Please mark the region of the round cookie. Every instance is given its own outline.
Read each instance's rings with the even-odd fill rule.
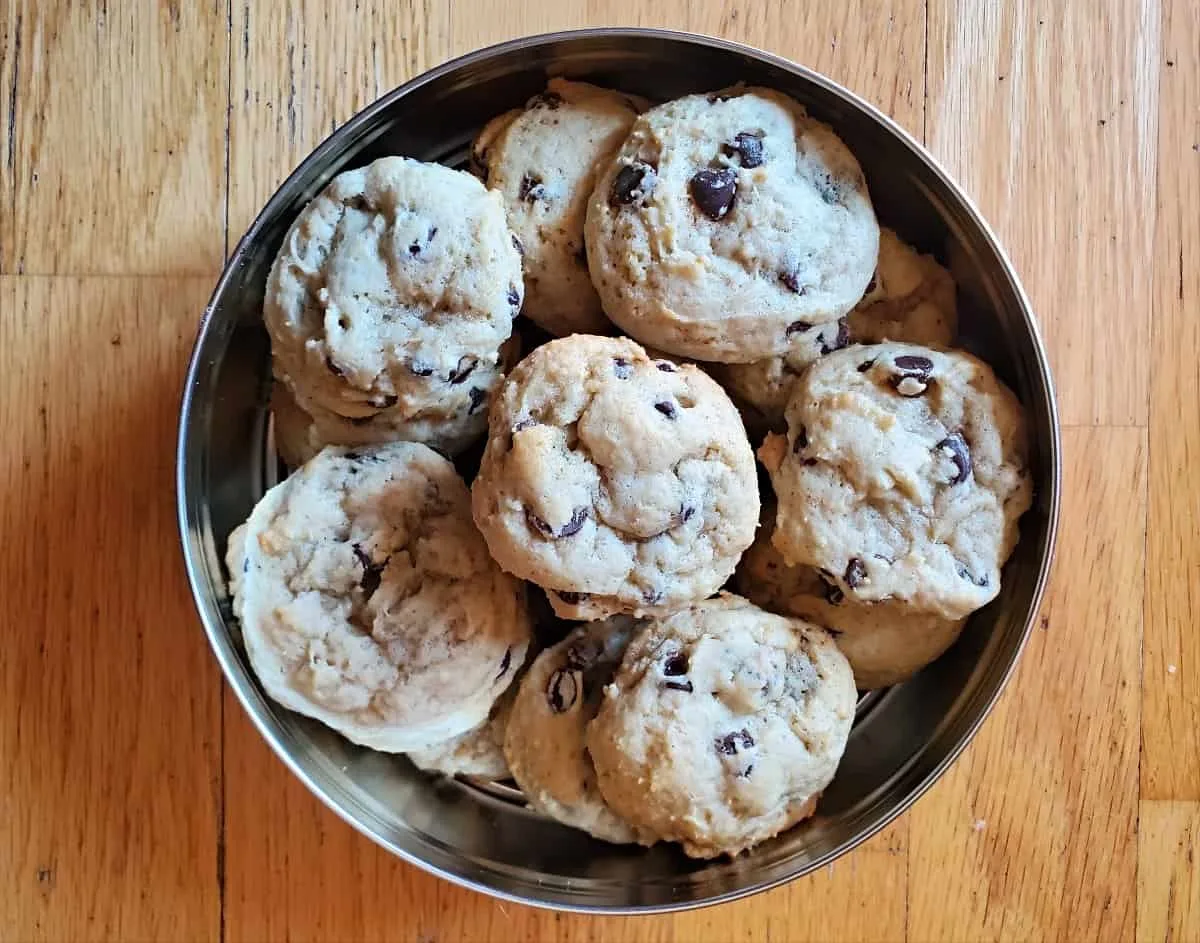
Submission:
[[[999,591],[1000,569],[1017,541],[1017,520],[1032,503],[1025,424],[1020,404],[986,364],[967,353],[892,343],[845,348],[820,359],[798,380],[787,409],[788,435],[770,435],[759,453],[771,476],[779,503],[773,542],[787,563],[820,568],[847,598],[861,602],[897,601],[912,610],[958,620],[989,602]]]
[[[774,508],[764,508],[765,524],[738,566],[734,587],[751,601],[769,611],[805,619],[834,633],[837,644],[852,667],[857,688],[864,691],[899,684],[944,653],[960,635],[966,619],[951,620],[910,610],[904,604],[893,601],[862,603],[845,597],[840,588],[823,578],[817,569],[806,566],[789,567],[772,544]]]
[[[584,220],[598,165],[612,157],[645,103],[617,92],[584,83],[551,78],[546,91],[531,99],[524,110],[501,117],[499,126],[489,122],[474,150],[486,167],[485,183],[503,195],[509,223],[524,251],[525,297],[522,313],[551,333],[562,337],[574,333],[607,333],[613,330],[590,279],[584,245]]]
[[[857,695],[850,667],[827,633],[806,623],[765,612],[740,597],[724,594],[650,623],[630,644],[586,737],[602,795],[615,812],[634,826],[666,840],[680,841],[690,856],[704,858],[738,853],[781,832],[811,813],[819,795],[832,779],[845,748],[854,717]]]
[[[520,255],[506,223],[502,200],[469,174],[405,158],[389,157],[339,175],[300,214],[286,236],[271,271],[264,300],[264,317],[271,340],[276,375],[288,383],[299,405],[310,414],[320,410],[351,418],[366,418],[388,409],[396,419],[420,421],[445,409],[447,393],[462,385],[459,396],[467,396],[472,372],[496,364],[524,295]]]
[[[459,774],[494,780],[502,780],[512,777],[503,752],[504,725],[499,712],[495,712],[493,717],[479,726],[447,741],[421,750],[409,751],[408,756],[419,769],[452,776]],[[506,696],[515,688],[515,684],[505,692]]]
[[[950,345],[958,328],[953,277],[930,255],[922,255],[898,238],[894,231],[884,227],[880,233],[879,259],[873,282],[866,295],[844,319],[832,324],[816,325],[798,335],[799,341],[783,355],[747,364],[713,365],[710,371],[735,399],[759,412],[767,426],[782,431],[788,396],[797,377],[819,357],[853,343],[876,343],[890,340],[937,346]]]
[[[585,730],[598,709],[604,685],[610,681],[629,641],[640,625],[633,620],[621,616],[580,626],[560,643],[539,654],[522,681],[508,717],[503,746],[513,776],[533,808],[557,820],[613,843],[637,842],[639,835],[609,809],[597,789],[595,771],[585,745]]]
[[[728,577],[755,533],[759,503],[753,456],[738,412],[718,385],[697,367],[652,359],[630,339],[576,335],[544,344],[518,364],[500,390],[490,414],[488,443],[472,491],[474,517],[493,556],[507,571],[545,587],[557,613],[567,617],[598,618],[622,612],[637,615],[657,613],[714,593]]]
[[[785,353],[808,327],[838,320],[862,297],[878,261],[879,231],[863,175],[853,155],[829,127],[809,117],[801,105],[778,92],[759,88],[736,88],[708,95],[690,95],[651,109],[637,119],[619,152],[599,177],[587,209],[586,232],[589,268],[605,309],[613,321],[638,340],[681,355],[720,362],[749,362]]]
[[[277,451],[289,466],[295,467],[309,460],[327,445],[353,446],[379,444],[399,440],[420,442],[451,456],[459,454],[483,436],[487,426],[488,404],[519,354],[519,338],[515,335],[501,346],[499,363],[478,362],[456,374],[457,383],[445,383],[442,399],[417,415],[411,416],[398,406],[382,410],[370,416],[349,418],[315,405],[310,413],[300,408],[286,384],[277,380],[273,385],[271,401]]]
[[[230,538],[227,553],[234,604],[249,660],[266,693],[283,706],[321,721],[357,744],[388,752],[404,752],[441,743],[481,724],[524,660],[531,633],[523,586],[496,567],[471,522],[467,489],[448,460],[420,444],[401,442],[356,450],[329,447],[265,495]]]

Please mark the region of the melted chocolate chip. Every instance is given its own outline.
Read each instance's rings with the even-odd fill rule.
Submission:
[[[812,329],[812,325],[807,322],[798,320],[789,324],[785,330],[785,337],[790,337],[795,334],[806,332]]]
[[[760,166],[763,162],[763,149],[762,132],[739,132],[732,141],[723,145],[722,150],[728,157],[738,157],[743,168],[754,168]]]
[[[849,342],[849,330],[848,323],[846,318],[842,318],[837,323],[838,327],[837,332],[834,338],[831,342],[826,342],[823,338],[820,346],[820,351],[823,356],[834,351],[839,350],[847,346]]]
[[[428,247],[438,232],[438,226],[431,225],[423,242],[419,240],[414,240],[408,247],[409,254],[413,256],[418,256]]]
[[[692,506],[684,506],[681,510],[678,516],[678,524],[682,524],[685,523],[693,517],[696,511],[696,508]]]
[[[559,94],[551,91],[547,91],[537,94],[527,102],[527,109],[544,108],[551,110],[555,110],[562,104],[563,100]]]
[[[370,599],[380,585],[382,573],[387,564],[386,560],[382,563],[375,563],[359,544],[355,543],[352,548],[355,557],[363,568],[363,574],[360,580],[360,585],[363,595],[364,602]]]
[[[666,657],[663,666],[663,672],[665,676],[679,676],[687,674],[690,666],[686,654],[679,652],[673,652]]]
[[[833,605],[841,604],[844,600],[844,593],[837,584],[832,575],[827,571],[823,569],[819,571],[819,576],[825,588],[824,594],[826,601]]]
[[[360,453],[352,451],[348,451],[344,453],[343,457],[351,461],[358,461],[361,457]]]
[[[515,249],[523,259],[525,255],[525,253],[523,245],[515,233],[510,233],[512,244]]]
[[[900,395],[908,397],[919,396],[925,392],[934,366],[932,360],[920,355],[902,355],[895,358],[894,364],[897,369],[891,380],[891,384]]]
[[[614,358],[613,367],[615,376],[620,379],[628,379],[631,375],[631,363],[626,358]]]
[[[956,467],[956,475],[950,480],[950,485],[957,485],[966,481],[972,470],[972,463],[968,447],[961,433],[954,432],[938,443],[937,448],[948,455]]]
[[[581,602],[589,599],[589,593],[584,593],[554,590],[555,594],[567,605],[577,605]]]
[[[657,180],[656,170],[649,165],[640,161],[635,161],[622,167],[613,180],[610,192],[610,203],[616,205],[630,205],[644,201],[654,190]]]
[[[726,90],[724,91],[708,93],[706,97],[709,104],[713,104],[728,101],[735,97],[740,96],[736,93]]]
[[[468,410],[468,415],[473,415],[482,404],[486,403],[488,396],[487,391],[480,388],[472,387],[468,392],[470,403]]]
[[[694,693],[694,688],[691,680],[681,681],[677,681],[669,680],[662,683],[664,688],[675,690],[687,693]]]
[[[875,359],[870,359],[859,364],[857,368],[856,368],[858,372],[863,373],[867,372],[875,363]]]
[[[754,764],[748,764],[745,770],[737,774],[741,778],[748,778],[751,774],[754,768]]]
[[[755,741],[745,728],[718,738],[713,742],[718,753],[724,755],[734,755],[755,745]]]
[[[346,207],[360,211],[368,211],[370,207],[365,195],[358,194],[349,198],[346,202]]]
[[[500,665],[499,671],[496,677],[498,679],[503,677],[507,672],[511,664],[512,656],[512,651],[510,646],[506,650]]]
[[[989,582],[987,575],[976,577],[965,564],[960,562],[957,568],[957,572],[960,577],[970,582],[974,585],[981,588],[988,586]]]
[[[551,539],[560,539],[570,537],[578,533],[583,527],[589,516],[588,508],[580,507],[575,510],[570,520],[558,532],[547,522],[533,514],[530,510],[526,509],[525,513],[527,522],[532,529]]]
[[[858,587],[868,581],[868,574],[865,564],[861,558],[855,557],[850,559],[844,575],[844,579],[848,586],[853,589]]]
[[[508,304],[515,309],[519,309],[522,302],[521,294],[518,288],[514,285],[509,287],[506,297]]]
[[[434,366],[424,361],[414,359],[410,362],[409,367],[410,371],[416,376],[427,377],[432,376],[434,372]]]
[[[248,573],[250,568],[250,562],[248,557],[243,560],[242,571],[244,573]]]
[[[331,355],[327,355],[325,359],[325,366],[334,376],[343,377],[344,373],[333,360]]]
[[[516,422],[511,428],[511,432],[515,434],[520,431],[539,424],[539,422],[531,417],[524,417]]]
[[[669,361],[663,360],[659,360],[655,362],[656,368],[660,371],[669,373],[676,372],[676,368],[674,364]]]
[[[644,600],[647,605],[655,605],[661,602],[664,596],[663,591],[653,588],[647,588],[642,591],[642,595]]]
[[[933,363],[931,359],[927,357],[919,355],[900,355],[895,358],[895,365],[902,370],[919,374],[927,378],[933,370]]]
[[[462,356],[455,368],[451,370],[447,377],[447,381],[452,385],[457,385],[462,383],[467,379],[479,363],[476,358],[468,356]]]
[[[578,683],[573,672],[569,670],[558,669],[551,675],[547,685],[546,694],[547,702],[554,713],[564,713],[573,706],[578,696]]]
[[[805,425],[800,425],[797,431],[797,434],[793,444],[793,453],[797,454],[808,447],[809,442]]]
[[[689,191],[694,202],[700,211],[712,220],[720,220],[729,212],[735,200],[737,188],[737,172],[732,167],[715,170],[705,169],[696,173],[689,182]]]
[[[673,402],[667,401],[661,401],[654,404],[654,409],[667,418],[673,420],[677,418],[677,410]]]
[[[536,175],[526,173],[522,178],[519,184],[519,199],[528,202],[533,202],[546,199],[546,190],[542,179]]]
[[[569,646],[565,653],[565,665],[574,670],[586,670],[599,661],[604,652],[604,644],[599,639],[585,636]]]

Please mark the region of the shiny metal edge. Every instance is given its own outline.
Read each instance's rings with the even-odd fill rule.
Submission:
[[[832,80],[800,64],[741,43],[697,33],[657,28],[594,28],[544,33],[495,44],[452,59],[406,82],[366,107],[329,135],[283,182],[255,219],[229,257],[200,322],[183,389],[176,461],[176,504],[185,569],[201,621],[223,673],[245,711],[278,758],[321,801],[351,827],[408,863],[457,885],[500,899],[556,911],[620,915],[677,912],[733,901],[775,888],[819,869],[868,840],[906,811],[933,785],[969,744],[1007,685],[1026,646],[1042,602],[1056,551],[1062,487],[1061,435],[1055,388],[1044,341],[1029,299],[1009,257],[974,202],[918,140],[872,104]],[[191,529],[191,521],[205,518],[205,508],[188,506],[188,460],[196,444],[193,395],[202,367],[203,342],[212,327],[212,310],[244,252],[257,236],[265,218],[271,215],[290,181],[314,163],[321,163],[334,142],[371,120],[398,99],[448,73],[496,55],[579,38],[656,38],[726,50],[779,68],[811,82],[872,118],[901,140],[963,206],[999,262],[1005,279],[1019,300],[1022,316],[1034,344],[1037,368],[1045,388],[1044,408],[1050,419],[1051,437],[1048,455],[1051,494],[1047,496],[1046,544],[1021,639],[1000,676],[973,691],[979,711],[937,763],[925,770],[904,798],[851,840],[789,874],[702,900],[640,906],[595,906],[553,901],[506,891],[443,869],[398,847],[385,837],[373,810],[348,795],[337,796],[315,780],[283,746],[258,710],[259,693],[241,684],[242,668],[224,633],[224,616],[211,602],[218,595],[208,581],[203,558],[213,553]],[[894,778],[902,779],[920,762],[920,754]]]

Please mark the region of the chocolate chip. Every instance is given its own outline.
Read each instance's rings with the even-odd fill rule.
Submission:
[[[841,189],[842,185],[840,181],[827,173],[819,176],[814,182],[817,190],[823,201],[830,205],[837,205],[842,202]]]
[[[514,285],[509,287],[506,297],[508,304],[515,309],[519,309],[522,302],[521,294],[518,288]]]
[[[868,573],[864,562],[859,557],[852,557],[848,564],[844,576],[845,583],[853,589],[857,588],[868,581]]]
[[[687,693],[694,693],[694,688],[692,683],[689,679],[685,681],[664,681],[663,687]]]
[[[659,371],[669,373],[676,372],[676,368],[674,364],[669,361],[663,360],[659,360],[654,363],[656,367]]]
[[[546,691],[547,702],[552,710],[556,713],[564,713],[573,706],[578,696],[578,683],[573,672],[569,670],[558,669],[550,677]]]
[[[655,605],[661,602],[664,597],[663,591],[653,588],[648,588],[642,590],[642,595],[644,600],[647,605]]]
[[[418,240],[414,240],[408,247],[409,254],[413,256],[417,256],[426,250],[438,232],[438,226],[431,225],[428,230],[426,237],[423,243]]]
[[[933,363],[931,359],[927,357],[919,355],[901,355],[896,357],[894,361],[896,366],[903,370],[920,374],[927,379],[933,369]]]
[[[614,358],[613,365],[614,373],[618,379],[628,379],[631,375],[631,363],[626,358]]]
[[[818,459],[814,457],[810,457],[805,459],[801,464],[806,467],[810,467],[814,466],[818,463]]]
[[[805,425],[800,425],[797,431],[797,435],[793,444],[793,453],[797,454],[808,447],[809,442]]]
[[[813,327],[810,323],[798,320],[789,324],[785,330],[785,337],[790,337],[795,334],[809,331]]]
[[[791,291],[797,294],[802,295],[807,292],[807,286],[801,283],[799,276],[799,272],[793,268],[789,268],[779,272],[778,276],[781,282]],[[794,324],[800,324],[805,326],[795,329],[805,331],[810,329],[811,325],[801,322],[794,322]],[[786,333],[790,336],[794,325],[790,325]]]
[[[587,508],[580,507],[575,510],[570,520],[556,533],[553,527],[547,522],[533,514],[530,510],[526,509],[526,519],[530,527],[545,536],[552,539],[558,539],[570,537],[576,534],[581,530],[589,516],[589,512]]]
[[[735,200],[737,188],[737,172],[732,167],[715,170],[705,169],[696,173],[689,182],[689,191],[693,200],[702,213],[713,220],[720,220],[729,212]]]
[[[908,397],[919,396],[925,392],[934,366],[932,361],[927,357],[919,355],[902,355],[895,358],[894,363],[898,372],[891,378],[891,384],[899,394]]]
[[[875,363],[875,359],[870,359],[859,364],[857,368],[856,368],[858,372],[863,373],[867,372]]]
[[[427,377],[433,375],[434,371],[434,366],[424,361],[414,359],[410,362],[409,367],[410,371],[416,376]]]
[[[956,432],[951,434],[938,443],[937,448],[948,455],[956,467],[956,473],[950,482],[951,486],[965,482],[972,472],[972,464],[969,449],[961,433]]]
[[[355,542],[352,546],[354,555],[363,568],[363,574],[360,580],[360,584],[364,601],[369,600],[380,585],[382,573],[387,564],[386,560],[382,563],[375,563],[359,544]]]
[[[325,366],[332,374],[338,377],[343,377],[344,373],[333,360],[331,355],[327,355],[325,359]]]
[[[520,256],[524,259],[525,253],[523,245],[515,233],[510,233],[511,239],[513,246]]]
[[[679,652],[673,652],[667,656],[664,662],[663,669],[664,676],[679,676],[687,674],[689,667],[689,661],[685,653]]]
[[[754,768],[754,764],[749,764],[745,769],[745,770],[737,774],[740,778],[748,778],[751,774]]]
[[[250,562],[248,557],[243,560],[242,571],[244,573],[248,573],[250,568]]]
[[[652,193],[657,181],[657,176],[654,168],[640,161],[635,161],[622,167],[613,180],[610,192],[610,203],[616,205],[629,205],[642,202]]]
[[[838,329],[835,337],[832,342],[827,343],[822,337],[820,348],[821,355],[825,355],[837,350],[839,350],[847,346],[849,342],[849,330],[848,323],[846,318],[842,318],[837,323]]]
[[[684,506],[681,510],[678,516],[678,524],[682,524],[685,523],[693,517],[696,511],[696,508],[692,506]]]
[[[460,384],[466,380],[474,370],[478,364],[477,358],[468,356],[462,356],[455,368],[451,370],[447,377],[447,381],[452,385],[456,385]]]
[[[480,406],[487,401],[488,397],[487,391],[480,388],[472,387],[468,392],[470,403],[468,410],[468,415],[473,415]]]
[[[864,296],[869,295],[877,289],[877,272],[872,274],[864,292]]]
[[[755,741],[745,728],[718,738],[713,742],[718,753],[725,755],[734,755],[755,745]]]
[[[565,664],[570,668],[576,670],[586,670],[596,663],[604,653],[604,644],[599,639],[585,636],[569,646],[565,653]]]
[[[527,104],[527,109],[541,108],[543,107],[551,110],[555,110],[562,104],[563,100],[561,96],[554,92],[546,91],[532,97]]]
[[[974,585],[981,588],[988,586],[989,582],[987,575],[979,577],[974,576],[965,563],[958,562],[957,572],[960,577],[970,582]]]
[[[533,202],[546,199],[546,190],[542,179],[536,175],[526,173],[522,178],[519,185],[519,198],[527,202]]]
[[[708,93],[707,98],[708,103],[713,104],[721,102],[726,102],[736,97],[739,97],[739,94],[724,89],[723,91]]]
[[[531,417],[524,417],[516,422],[511,428],[511,432],[514,434],[525,429],[539,424],[539,422]]]
[[[358,461],[361,457],[360,453],[352,451],[349,451],[344,453],[343,457],[351,461]]]
[[[673,420],[677,417],[677,410],[673,402],[666,401],[661,401],[654,404],[654,409],[667,418]]]
[[[505,649],[506,650],[501,663],[499,671],[496,677],[497,680],[506,674],[511,664],[512,656],[512,652],[511,647]]]
[[[585,593],[555,590],[554,593],[565,603],[569,605],[577,605],[581,602],[589,599],[589,594]]]
[[[821,569],[818,574],[825,588],[825,600],[831,604],[838,605],[844,601],[844,594],[832,576],[828,571]]]
[[[760,166],[763,162],[763,151],[762,132],[739,132],[732,141],[722,145],[723,152],[730,157],[739,157],[741,166],[748,169]]]
[[[369,204],[365,196],[360,193],[349,198],[346,202],[346,207],[361,211],[366,211],[370,209]]]

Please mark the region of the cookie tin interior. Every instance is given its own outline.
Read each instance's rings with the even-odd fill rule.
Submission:
[[[381,99],[338,129],[283,184],[235,250],[204,315],[186,384],[180,426],[177,473],[178,507],[185,560],[198,609],[225,676],[264,737],[313,792],[353,826],[405,859],[449,879],[493,894],[549,907],[610,912],[665,910],[714,903],[764,889],[821,867],[876,832],[911,804],[953,761],[990,709],[1014,665],[1034,619],[1051,561],[1060,490],[1058,427],[1049,365],[1026,298],[1002,250],[973,206],[921,147],[883,116],[833,82],[784,60],[723,40],[664,31],[621,29],[570,32],[521,39],[474,53],[426,73]],[[1000,597],[972,617],[961,639],[947,654],[907,683],[864,699],[844,760],[813,819],[735,860],[693,861],[672,845],[645,849],[608,845],[525,810],[512,790],[422,775],[404,758],[358,749],[320,725],[288,712],[264,697],[246,661],[232,613],[222,559],[227,535],[247,514],[277,473],[268,440],[269,345],[260,317],[266,275],[285,231],[301,207],[338,172],[392,153],[461,166],[474,133],[487,119],[540,91],[551,75],[579,78],[660,100],[743,81],[774,87],[797,98],[846,141],[865,170],[880,220],[949,266],[959,285],[961,345],[983,356],[1017,392],[1028,413],[1035,503],[1021,522],[1021,542],[1006,568]]]

